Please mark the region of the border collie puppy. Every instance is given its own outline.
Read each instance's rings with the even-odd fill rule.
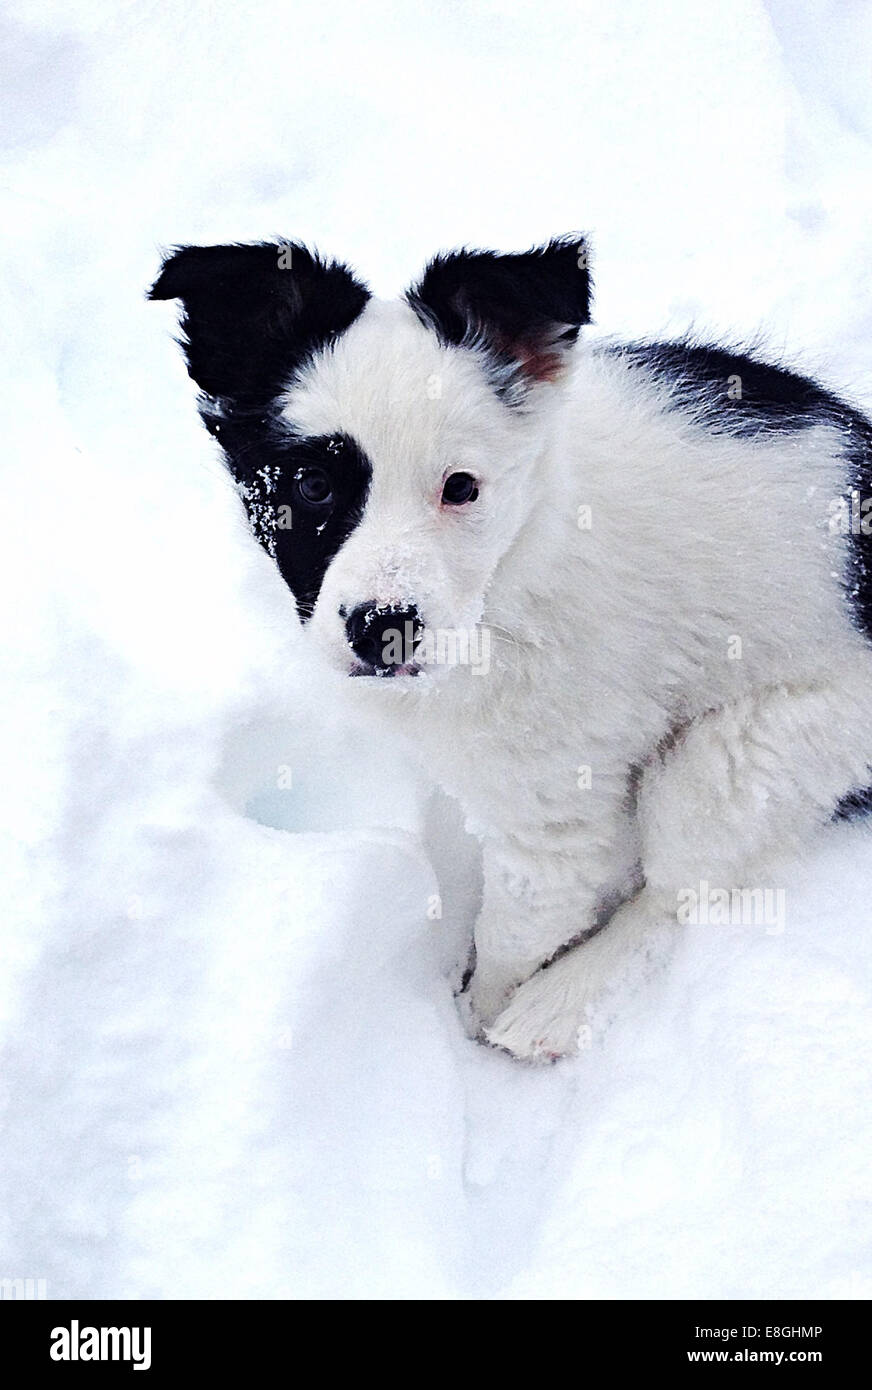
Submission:
[[[184,345],[203,420],[221,445],[259,540],[274,558],[318,650],[348,682],[349,695],[408,736],[409,749],[459,802],[483,847],[484,901],[475,930],[475,967],[463,1000],[472,1033],[524,1059],[549,1059],[575,1050],[664,954],[699,896],[705,921],[732,921],[735,905],[783,883],[787,864],[831,818],[863,808],[872,757],[872,510],[872,425],[813,381],[722,348],[688,343],[582,343],[578,332],[591,318],[586,244],[576,236],[521,254],[461,251],[436,257],[400,302],[378,302],[348,269],[292,243],[181,248],[167,258],[150,297],[182,301]],[[707,912],[710,899],[729,905],[726,917]]]

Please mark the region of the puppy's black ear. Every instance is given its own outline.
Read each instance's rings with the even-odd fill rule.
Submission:
[[[502,361],[513,365],[526,383],[556,380],[565,365],[567,350],[575,340],[581,325],[590,322],[591,284],[587,245],[582,237],[561,237],[526,253],[502,255],[487,251],[461,251],[434,258],[420,282],[407,293],[407,300],[423,322],[434,328],[445,343],[486,347]]]
[[[176,250],[165,261],[148,298],[159,300],[180,298],[184,308],[181,325],[189,373],[204,393],[242,409],[261,409],[287,382],[295,367],[310,353],[342,333],[363,310],[370,292],[341,263],[324,261],[297,243],[186,247]]]

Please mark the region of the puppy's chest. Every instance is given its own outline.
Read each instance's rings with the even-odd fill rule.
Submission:
[[[638,718],[630,719],[618,705],[601,709],[599,718],[571,682],[557,691],[504,687],[493,672],[485,688],[475,688],[459,680],[453,689],[446,688],[402,711],[401,728],[423,770],[464,806],[470,815],[493,827],[577,819],[596,787],[621,784],[644,746],[655,746],[660,729],[644,729]]]

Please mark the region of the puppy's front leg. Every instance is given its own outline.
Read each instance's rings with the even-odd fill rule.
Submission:
[[[724,707],[706,712],[651,757],[641,778],[637,802],[644,890],[620,907],[602,931],[525,982],[496,1021],[485,1027],[486,1040],[525,1060],[547,1060],[576,1051],[583,1041],[578,1028],[602,1030],[616,1013],[619,1002],[664,959],[683,928],[678,908],[684,894],[716,888],[733,902],[733,894],[757,896],[783,888],[792,860],[832,818],[841,798],[870,784],[869,728],[872,724],[872,663],[859,663],[805,687],[779,685],[762,689]]]
[[[596,834],[590,826],[575,825],[550,828],[533,835],[488,837],[483,846],[484,901],[475,929],[476,966],[464,1003],[470,1032],[477,1034],[500,1014],[515,989],[534,974],[560,947],[582,936],[597,924],[597,909],[633,890],[638,860],[638,846],[630,818],[622,808],[597,822]]]

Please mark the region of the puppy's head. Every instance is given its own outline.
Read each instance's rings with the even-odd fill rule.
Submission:
[[[431,669],[422,657],[429,634],[467,632],[483,619],[488,584],[538,498],[536,464],[545,444],[551,407],[580,326],[589,321],[590,284],[584,242],[567,237],[520,256],[465,251],[435,258],[417,285],[398,303],[377,302],[345,266],[320,259],[296,244],[183,248],[167,258],[150,297],[183,301],[183,343],[204,421],[222,446],[258,539],[275,559],[302,617],[333,665],[351,675],[409,677]]]

